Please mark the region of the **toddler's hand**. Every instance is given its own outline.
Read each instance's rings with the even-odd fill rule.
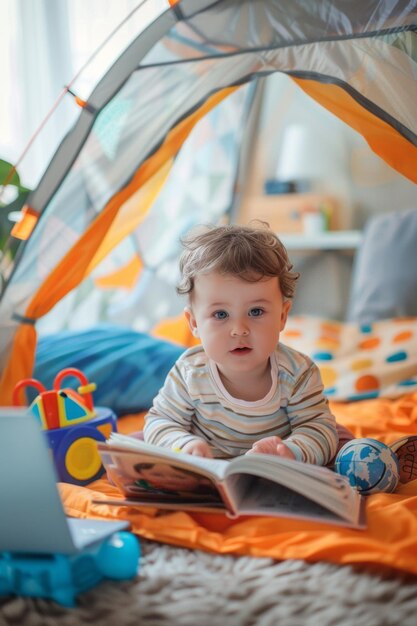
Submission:
[[[198,456],[209,458],[213,458],[213,454],[209,445],[206,441],[202,440],[194,440],[190,441],[182,447],[181,452],[193,455]]]
[[[252,447],[246,454],[257,453],[266,454],[270,454],[283,457],[294,460],[295,456],[293,452],[285,445],[280,437],[276,436],[271,436],[262,439],[254,443]]]

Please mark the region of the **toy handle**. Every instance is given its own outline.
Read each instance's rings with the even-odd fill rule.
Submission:
[[[21,390],[27,387],[32,387],[36,388],[39,393],[42,393],[46,391],[46,389],[42,383],[35,379],[31,378],[29,379],[24,379],[18,382],[15,386],[13,391],[12,400],[13,406],[26,406],[26,404],[22,403],[19,396]]]
[[[85,396],[85,403],[89,410],[93,412],[94,408],[92,394],[96,387],[95,383],[90,383],[84,373],[80,370],[76,368],[67,368],[62,370],[57,375],[54,380],[54,390],[59,391],[61,387],[61,383],[64,378],[68,376],[73,376],[79,379],[82,384],[78,387],[78,391],[81,395]]]

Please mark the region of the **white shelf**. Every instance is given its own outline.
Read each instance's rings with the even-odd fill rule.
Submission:
[[[361,231],[351,230],[349,231],[345,230],[343,231],[326,231],[315,234],[306,234],[302,233],[292,234],[278,234],[279,238],[288,250],[355,250],[360,244],[362,237]]]

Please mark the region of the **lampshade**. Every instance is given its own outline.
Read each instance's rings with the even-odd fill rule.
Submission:
[[[322,130],[302,124],[293,124],[285,128],[275,174],[277,180],[286,181],[302,181],[312,186],[317,182],[335,174],[340,173],[340,169],[345,166],[344,146],[331,140],[331,137],[325,135]]]

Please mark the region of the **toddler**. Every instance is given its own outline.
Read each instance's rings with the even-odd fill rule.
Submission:
[[[183,241],[184,250],[180,260],[181,281],[176,291],[188,297],[185,315],[192,333],[201,340],[201,345],[185,351],[171,370],[145,419],[144,437],[147,442],[170,448],[179,448],[182,452],[205,457],[229,458],[248,453],[268,453],[324,466],[334,457],[338,443],[335,419],[329,409],[318,368],[307,356],[280,343],[280,332],[284,329],[299,274],[293,271],[285,247],[265,223],[258,227],[231,225],[206,227],[190,233]]]

